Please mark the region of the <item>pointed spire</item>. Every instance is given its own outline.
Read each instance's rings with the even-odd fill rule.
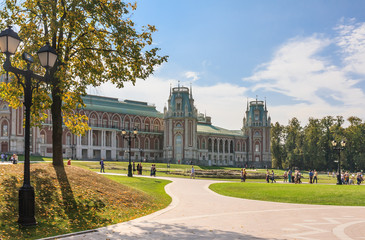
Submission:
[[[267,111],[266,98],[265,96],[265,111]]]
[[[172,84],[170,82],[170,98],[172,94]]]
[[[192,83],[190,81],[190,99],[192,99]]]
[[[246,112],[248,112],[249,106],[249,98],[247,96],[247,105]]]

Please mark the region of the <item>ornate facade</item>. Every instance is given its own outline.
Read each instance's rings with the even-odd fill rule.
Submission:
[[[260,167],[271,166],[270,139],[270,129],[271,121],[266,106],[266,102],[256,100],[249,102],[244,116],[242,130],[229,130],[212,125],[210,117],[199,113],[195,106],[191,88],[177,86],[169,91],[168,106],[164,108],[164,113],[158,112],[155,106],[143,102],[127,100],[119,101],[115,98],[88,95],[83,98],[86,107],[77,111],[88,116],[91,129],[85,136],[75,136],[65,127],[63,133],[64,158],[83,159],[93,159],[124,160],[128,159],[128,144],[121,134],[122,129],[131,130],[138,129],[138,134],[132,142],[131,149],[131,158],[136,161],[140,160],[176,163],[190,163],[204,165],[256,166]],[[23,108],[13,109],[0,100],[0,136],[1,152],[8,152],[22,154],[24,147]],[[52,129],[51,116],[39,127],[33,127],[31,133],[31,152],[34,154],[52,157]]]

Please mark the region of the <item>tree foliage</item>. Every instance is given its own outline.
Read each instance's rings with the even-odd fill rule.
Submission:
[[[114,84],[119,88],[124,87],[124,82],[130,82],[134,84],[137,79],[145,79],[153,73],[154,67],[167,61],[167,56],[158,56],[158,48],[152,47],[152,35],[156,30],[155,26],[148,25],[137,30],[131,18],[133,12],[136,8],[136,4],[126,3],[119,0],[38,0],[6,0],[0,7],[0,28],[4,30],[7,25],[12,25],[19,28],[18,34],[23,41],[18,52],[11,62],[18,67],[25,67],[20,57],[21,53],[25,51],[33,55],[47,42],[57,51],[58,60],[55,66],[50,72],[52,82],[46,85],[42,85],[34,95],[32,110],[33,123],[38,123],[47,118],[47,110],[51,108],[53,128],[53,160],[55,165],[62,165],[62,124],[65,124],[74,134],[82,134],[88,130],[86,117],[74,111],[83,105],[81,96],[86,94],[87,86],[98,86],[103,83],[110,82]],[[20,107],[19,97],[23,95],[22,90],[16,83],[16,77],[11,77],[12,81],[7,85],[1,84],[1,97],[9,102],[12,107]],[[45,73],[37,64],[33,64],[34,72]]]
[[[335,139],[338,143],[343,140],[346,141],[346,146],[341,155],[341,167],[346,170],[355,171],[363,170],[365,167],[365,124],[359,117],[350,117],[347,119],[350,124],[347,128],[342,127],[345,122],[342,116],[336,117],[328,116],[321,119],[309,118],[307,125],[301,128],[300,122],[294,117],[287,126],[282,126],[278,123],[272,125],[271,133],[272,137],[271,142],[271,147],[273,162],[273,167],[310,169],[325,170],[331,171],[337,169],[338,154],[333,149],[331,142]]]

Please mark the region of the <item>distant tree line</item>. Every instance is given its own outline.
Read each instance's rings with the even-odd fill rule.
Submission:
[[[347,127],[344,127],[344,119],[341,115],[336,117],[328,116],[321,119],[309,118],[308,124],[302,128],[297,118],[292,118],[286,126],[281,125],[277,122],[272,124],[271,133],[271,142],[272,164],[274,168],[279,168],[288,169],[286,168],[312,169],[330,171],[337,170],[338,164],[338,152],[333,150],[332,141],[335,140],[339,142],[343,140],[347,142],[344,149],[341,153],[341,169],[352,171],[359,171],[365,168],[365,123],[359,117],[350,117],[346,120],[350,123]]]

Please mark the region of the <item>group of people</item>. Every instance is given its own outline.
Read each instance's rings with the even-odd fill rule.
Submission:
[[[296,170],[295,169],[294,174],[290,168],[289,170],[284,172],[283,177],[284,181],[283,179],[284,184],[286,182],[293,183],[297,184],[302,183],[301,178],[302,178],[302,174],[301,174],[300,170]],[[317,174],[318,173],[314,170],[316,174],[317,177]],[[317,178],[316,176],[316,180]],[[317,179],[316,181],[317,183]]]
[[[156,168],[155,164],[152,164],[150,172],[150,176],[152,176],[156,177]]]
[[[274,182],[276,183],[275,176],[275,174],[273,170],[272,170],[270,174],[269,170],[267,170],[266,175],[266,182],[269,183],[271,179],[271,183],[275,183]]]
[[[17,164],[18,162],[18,155],[16,154],[15,153],[9,156],[8,155],[7,153],[1,153],[0,158],[1,156],[1,160],[2,162],[7,161],[9,161],[14,164]]]
[[[359,185],[364,181],[362,174],[359,172],[358,172],[355,177],[355,173],[352,173],[350,178],[350,173],[347,171],[343,173],[341,173],[341,180],[342,184],[346,185],[350,185],[355,184],[355,180],[356,182],[356,184]]]

